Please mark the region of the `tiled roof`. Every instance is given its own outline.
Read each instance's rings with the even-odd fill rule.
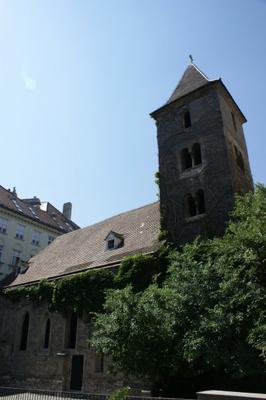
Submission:
[[[202,72],[200,70],[195,64],[190,64],[185,71],[182,77],[174,91],[167,102],[167,104],[170,103],[187,94],[210,82],[206,75]]]
[[[26,217],[38,223],[43,224],[57,230],[62,233],[66,233],[79,228],[74,222],[69,220],[58,210],[49,203],[47,203],[47,211],[43,211],[40,207],[27,203],[27,200],[18,199],[17,195],[1,186],[0,187],[0,208],[7,209],[16,213],[24,217]]]
[[[57,237],[54,242],[40,252],[29,261],[29,269],[23,274],[18,275],[11,286],[16,285],[34,282],[44,278],[52,278],[86,269],[118,264],[124,256],[140,253],[150,253],[159,249],[158,235],[160,228],[160,218],[159,203],[157,202],[110,218],[91,226]],[[123,236],[124,240],[124,245],[116,249],[107,250],[105,239],[110,231],[116,232]]]

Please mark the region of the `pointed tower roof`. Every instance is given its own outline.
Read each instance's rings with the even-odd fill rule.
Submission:
[[[208,83],[210,81],[204,73],[193,63],[191,63],[187,68],[177,86],[172,94],[166,104],[168,104],[189,93]]]

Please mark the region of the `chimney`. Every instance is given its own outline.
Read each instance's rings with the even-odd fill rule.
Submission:
[[[68,203],[64,203],[63,206],[63,214],[67,219],[71,220],[72,207],[72,203],[70,202],[66,202]]]

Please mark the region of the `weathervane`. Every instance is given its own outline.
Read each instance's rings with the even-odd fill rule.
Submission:
[[[191,54],[190,53],[189,57],[192,64],[194,60],[193,59],[193,58]]]

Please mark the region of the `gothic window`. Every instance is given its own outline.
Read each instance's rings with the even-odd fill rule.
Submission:
[[[196,205],[195,201],[191,194],[186,194],[185,197],[185,207],[186,217],[190,217],[195,216],[197,212]]]
[[[204,193],[202,189],[201,189],[197,191],[196,196],[197,210],[197,214],[204,214],[205,212],[205,206]]]
[[[194,143],[192,147],[192,154],[193,164],[194,166],[199,165],[202,163],[201,150],[200,144],[198,143]]]
[[[43,346],[46,350],[49,346],[50,336],[50,331],[51,323],[49,317],[46,322],[45,326],[44,341]]]
[[[77,324],[77,320],[78,320],[77,316],[74,312],[68,319],[66,324],[65,347],[67,348],[74,349],[76,345]]]
[[[191,120],[190,113],[189,111],[185,111],[183,115],[183,122],[184,128],[187,128],[191,126]]]
[[[190,153],[187,147],[181,151],[181,160],[182,170],[184,170],[192,167],[192,158]]]
[[[29,327],[29,313],[27,312],[24,317],[22,327],[21,335],[20,346],[20,350],[26,350],[27,348],[28,335]]]
[[[184,200],[185,211],[185,215],[187,218],[194,217],[194,216],[204,214],[206,209],[205,204],[204,193],[202,189],[201,189],[197,191],[195,195],[190,194],[186,194]]]

